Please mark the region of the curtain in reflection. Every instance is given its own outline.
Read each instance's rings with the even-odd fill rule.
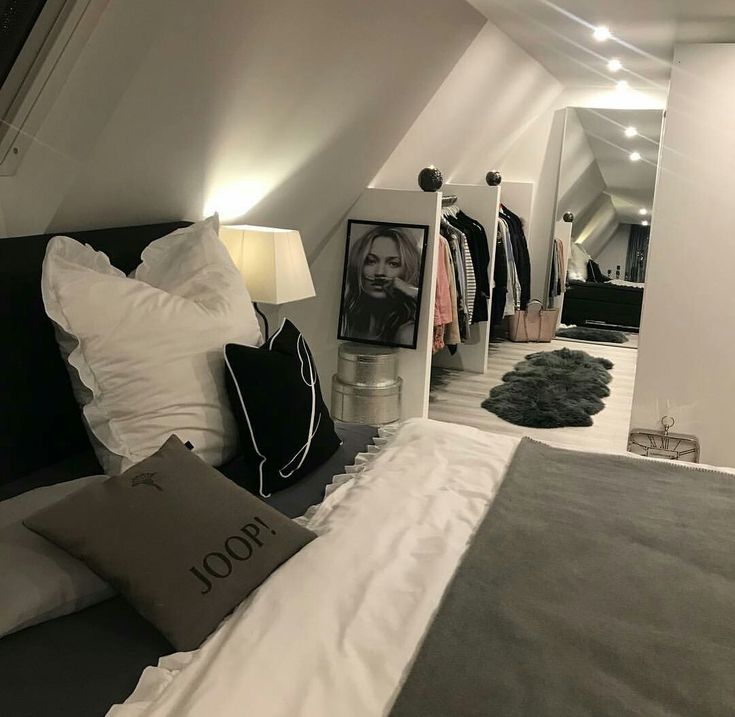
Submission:
[[[625,277],[628,281],[641,283],[645,282],[650,232],[650,226],[632,225],[628,244]]]

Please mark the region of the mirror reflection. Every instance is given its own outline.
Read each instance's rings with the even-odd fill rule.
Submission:
[[[555,233],[551,245],[548,290],[549,305],[561,308],[561,324],[566,326],[625,330],[634,340],[639,329],[648,254],[648,246],[663,118],[661,110],[623,110],[579,108],[567,108],[557,198]],[[637,341],[632,340],[625,344],[635,348]]]

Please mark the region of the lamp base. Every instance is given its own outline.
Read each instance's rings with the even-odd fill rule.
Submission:
[[[257,302],[253,302],[253,306],[257,314],[262,318],[264,326],[264,340],[267,342],[269,339],[269,326],[268,321],[265,315],[258,306]]]

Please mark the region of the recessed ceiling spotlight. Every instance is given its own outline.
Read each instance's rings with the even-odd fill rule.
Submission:
[[[612,36],[610,29],[606,26],[599,26],[594,29],[593,35],[594,39],[598,42],[604,42],[610,39]]]
[[[641,225],[645,227],[649,226],[649,222],[647,220],[643,220],[641,223]]]
[[[641,161],[642,157],[640,153],[636,151],[633,151],[629,156],[629,157],[632,162],[636,162]]]
[[[627,138],[633,138],[637,136],[638,134],[637,128],[632,126],[630,126],[625,129],[624,133]]]
[[[648,215],[648,211],[646,208],[642,208],[639,210],[639,214],[642,216],[646,216]]]
[[[627,91],[630,87],[628,81],[624,80],[621,80],[617,82],[616,86],[618,91]]]
[[[612,73],[616,73],[623,69],[622,63],[618,58],[613,58],[608,62],[607,66],[608,70]]]

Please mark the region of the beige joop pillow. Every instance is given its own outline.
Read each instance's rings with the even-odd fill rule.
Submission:
[[[260,585],[279,566],[317,536],[297,524],[218,473],[186,448],[177,437],[172,436],[156,453],[120,475],[84,489],[26,519],[24,524],[81,560],[120,591],[143,616],[156,626],[178,650],[194,650],[250,592]]]

